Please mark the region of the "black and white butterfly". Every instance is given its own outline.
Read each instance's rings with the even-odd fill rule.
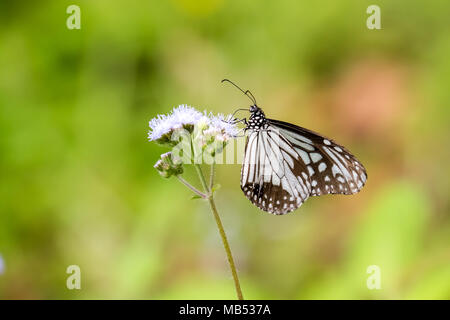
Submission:
[[[246,123],[244,130],[247,134],[244,159],[241,170],[241,189],[249,200],[261,210],[278,215],[286,214],[300,207],[304,201],[310,197],[328,194],[355,194],[361,190],[367,179],[367,174],[363,165],[346,149],[332,140],[310,130],[285,122],[266,118],[262,109],[257,106],[255,97],[248,90],[244,91],[229,80],[223,79],[235,86],[251,99],[253,103],[248,110],[250,114],[249,119],[238,119],[234,121]]]

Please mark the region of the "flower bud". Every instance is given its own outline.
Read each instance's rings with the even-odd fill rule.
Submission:
[[[179,175],[183,173],[183,168],[182,163],[175,158],[173,156],[171,152],[167,152],[167,153],[161,155],[161,159],[157,161],[154,167],[159,173],[162,177],[167,178],[171,177],[173,175]]]

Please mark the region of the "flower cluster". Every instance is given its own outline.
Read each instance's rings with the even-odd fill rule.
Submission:
[[[191,107],[185,105],[181,105],[174,109],[170,114],[166,115],[159,115],[151,120],[150,120],[149,124],[150,130],[148,135],[149,141],[155,141],[161,144],[171,144],[172,135],[175,130],[184,129],[192,132],[193,126],[197,123],[205,116],[200,112]]]
[[[214,156],[221,153],[229,140],[236,137],[238,133],[238,129],[232,120],[231,116],[215,115],[211,113],[201,112],[187,105],[181,105],[166,115],[159,115],[149,122],[150,130],[148,134],[148,139],[173,148],[173,152],[169,155],[167,154],[163,155],[164,159],[159,160],[155,167],[159,171],[162,176],[169,177],[173,175],[180,174],[181,166],[175,167],[167,161],[175,157],[182,158],[182,162],[186,163],[190,163],[205,155]]]
[[[151,120],[149,123],[150,130],[148,134],[148,140],[163,144],[175,144],[179,141],[173,141],[173,134],[178,130],[185,129],[191,134],[197,126],[197,134],[202,134],[206,132],[206,135],[214,135],[214,137],[220,140],[227,141],[231,138],[236,136],[238,131],[237,127],[231,123],[230,118],[220,114],[216,117],[211,113],[201,112],[187,105],[180,105],[167,115],[159,115]]]
[[[159,172],[162,177],[167,178],[171,177],[173,175],[178,175],[183,173],[183,168],[181,162],[173,156],[171,152],[168,152],[161,155],[161,159],[157,161],[154,167]]]

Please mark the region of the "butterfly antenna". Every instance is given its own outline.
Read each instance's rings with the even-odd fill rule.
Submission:
[[[238,89],[245,95],[256,105],[257,103],[255,98],[252,93],[248,90],[245,91],[235,84],[235,83],[228,79],[223,79],[221,82],[221,83],[226,82],[228,82],[234,86]]]

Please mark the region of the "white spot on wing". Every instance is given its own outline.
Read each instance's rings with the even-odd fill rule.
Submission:
[[[310,159],[307,153],[304,151],[300,149],[296,149],[297,152],[301,157],[304,163],[307,165],[310,163]]]
[[[282,151],[283,156],[284,160],[286,160],[288,163],[290,167],[290,168],[294,168],[294,162],[293,160],[286,152]]]
[[[313,162],[315,163],[322,159],[322,155],[321,155],[318,153],[311,153],[310,156]]]
[[[325,171],[327,166],[325,162],[321,162],[318,167],[319,171],[320,172],[321,172]]]
[[[332,168],[332,172],[333,176],[336,176],[337,173],[340,173],[340,171],[336,164],[333,164]]]

